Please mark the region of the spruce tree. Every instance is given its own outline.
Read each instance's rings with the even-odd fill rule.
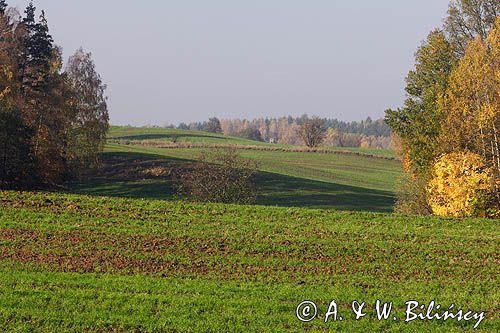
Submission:
[[[22,25],[24,30],[22,64],[22,95],[26,102],[23,113],[26,124],[32,129],[34,134],[32,142],[33,150],[38,166],[38,173],[42,181],[48,183],[57,183],[61,181],[65,166],[64,157],[64,149],[65,143],[64,132],[68,122],[64,105],[65,96],[61,92],[61,82],[58,64],[62,62],[53,44],[53,40],[49,32],[47,21],[43,10],[37,23],[35,19],[36,9],[31,1],[26,10]]]
[[[26,66],[25,72],[27,75],[27,84],[33,89],[38,90],[42,90],[46,80],[46,77],[50,68],[50,61],[53,54],[53,41],[52,37],[49,33],[48,25],[43,10],[40,18],[40,22],[36,22],[34,18],[36,8],[30,3],[25,12],[26,16],[23,21],[27,33],[25,38]]]
[[[25,16],[22,21],[24,25],[28,27],[28,29],[34,27],[36,23],[35,22],[35,16],[36,8],[33,4],[33,2],[30,2],[25,10]]]
[[[8,6],[5,0],[0,0],[0,15],[4,15],[6,10]]]

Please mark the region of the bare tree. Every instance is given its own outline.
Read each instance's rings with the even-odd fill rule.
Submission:
[[[236,149],[221,149],[202,153],[198,163],[194,164],[190,170],[182,170],[175,176],[177,185],[177,193],[181,196],[195,201],[208,202],[250,204],[255,202],[257,192],[253,180],[257,170],[257,165],[255,161],[249,159],[245,159],[239,156]]]
[[[318,117],[311,118],[307,118],[299,128],[299,134],[303,141],[306,146],[311,148],[316,147],[322,144],[326,137],[327,128],[326,127],[326,123],[325,119],[322,119]]]

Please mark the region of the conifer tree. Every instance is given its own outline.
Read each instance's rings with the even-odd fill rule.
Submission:
[[[32,148],[37,161],[38,168],[37,173],[45,183],[57,183],[62,181],[65,170],[65,148],[66,142],[64,135],[70,116],[64,106],[66,97],[60,93],[63,84],[59,75],[61,61],[60,56],[53,44],[53,39],[49,32],[48,24],[43,10],[37,23],[35,19],[36,9],[31,1],[26,10],[22,25],[25,33],[24,37],[22,57],[21,90],[24,101],[23,114],[25,122],[33,131]]]
[[[6,10],[8,6],[5,0],[0,0],[0,15],[4,15]]]

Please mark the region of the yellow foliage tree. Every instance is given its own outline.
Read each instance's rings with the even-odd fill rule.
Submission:
[[[471,43],[457,66],[451,74],[448,90],[441,100],[441,109],[446,115],[446,119],[442,129],[440,140],[441,153],[446,153],[460,151],[470,151],[482,156],[484,164],[492,168],[494,178],[498,181],[500,177],[500,60],[500,16],[496,22],[495,26],[489,33],[485,40],[478,38]],[[496,204],[500,206],[500,194],[497,186],[496,193]]]
[[[428,202],[434,214],[441,216],[468,217],[473,216],[484,216],[488,215],[487,210],[494,192],[493,182],[494,182],[492,170],[484,162],[483,157],[477,154],[469,152],[454,152],[440,157],[435,164],[433,170],[433,177],[428,186]]]

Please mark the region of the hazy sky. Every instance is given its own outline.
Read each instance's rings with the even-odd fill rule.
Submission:
[[[440,26],[447,9],[449,0],[210,0],[36,0],[37,9],[45,9],[53,37],[64,50],[66,58],[80,46],[93,53],[99,71],[108,85],[109,104],[112,123],[137,125],[177,123],[204,120],[210,116],[250,118],[265,116],[300,115],[304,113],[348,120],[382,117],[385,108],[401,106],[404,96],[404,77],[413,64],[413,55],[419,43],[431,29]],[[11,5],[23,9],[28,1],[11,1]]]

